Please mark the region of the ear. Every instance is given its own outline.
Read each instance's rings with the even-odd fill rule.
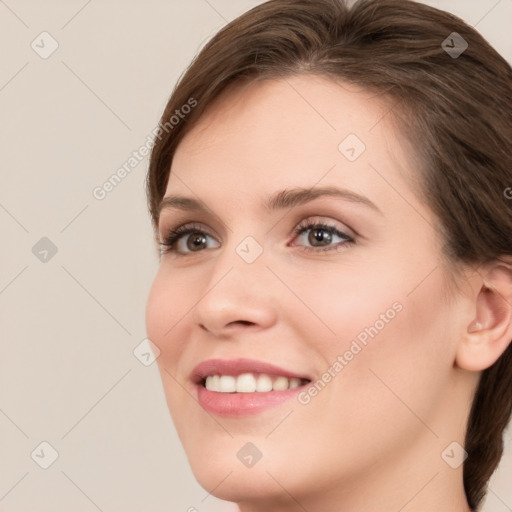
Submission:
[[[494,364],[505,351],[511,342],[512,338],[512,257],[507,255],[486,266],[484,271],[480,270],[480,287],[474,301],[474,314],[458,347],[455,362],[458,367],[471,371],[482,371]]]

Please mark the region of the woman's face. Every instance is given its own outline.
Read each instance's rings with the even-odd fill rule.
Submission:
[[[175,154],[165,196],[183,196],[191,200],[171,203],[162,210],[159,228],[162,241],[171,229],[193,223],[196,233],[183,234],[163,256],[149,297],[146,316],[148,336],[161,352],[157,360],[172,418],[197,480],[212,494],[235,502],[293,500],[305,505],[314,494],[328,501],[336,494],[352,504],[375,493],[392,485],[399,506],[413,495],[396,482],[417,485],[415,492],[436,473],[455,474],[440,455],[453,440],[463,444],[462,415],[468,405],[468,393],[456,381],[455,350],[461,327],[456,322],[458,302],[446,300],[446,275],[442,266],[438,224],[429,209],[415,196],[403,176],[414,173],[400,145],[400,135],[389,124],[389,104],[368,93],[318,77],[303,76],[249,84],[232,90],[218,100],[180,144]],[[336,188],[343,191],[339,195],[319,193]],[[371,493],[363,484],[371,478],[374,483]],[[193,201],[205,208],[187,209]]]

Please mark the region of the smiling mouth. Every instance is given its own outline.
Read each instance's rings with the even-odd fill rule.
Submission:
[[[308,379],[292,377],[290,378],[283,376],[260,373],[243,373],[238,375],[214,374],[202,379],[201,384],[207,390],[220,393],[258,393],[276,391],[284,391],[294,389],[305,385],[312,381]]]
[[[243,358],[234,359],[211,359],[200,362],[191,372],[190,379],[198,402],[208,413],[219,416],[236,418],[258,414],[276,408],[297,396],[308,385],[312,382],[313,376],[282,368],[267,362]]]

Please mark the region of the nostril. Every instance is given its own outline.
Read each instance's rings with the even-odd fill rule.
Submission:
[[[234,323],[239,323],[245,325],[252,325],[253,323],[249,321],[238,321]]]

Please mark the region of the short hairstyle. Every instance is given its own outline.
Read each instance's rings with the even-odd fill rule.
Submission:
[[[218,96],[232,84],[307,74],[324,76],[381,94],[392,103],[391,115],[417,163],[416,194],[437,216],[444,245],[443,254],[453,267],[454,275],[465,265],[478,266],[512,254],[512,202],[506,193],[511,184],[512,154],[512,69],[503,57],[474,29],[452,14],[409,0],[359,0],[351,5],[348,0],[270,0],[253,8],[224,27],[204,46],[175,86],[162,117],[151,155],[146,184],[149,209],[155,231],[158,227],[160,203],[165,193],[174,153],[179,143]],[[512,413],[512,344],[493,365],[482,372],[468,420],[465,443],[468,455],[463,468],[464,487],[469,505],[475,510],[485,495],[488,481],[503,455],[503,434]]]

